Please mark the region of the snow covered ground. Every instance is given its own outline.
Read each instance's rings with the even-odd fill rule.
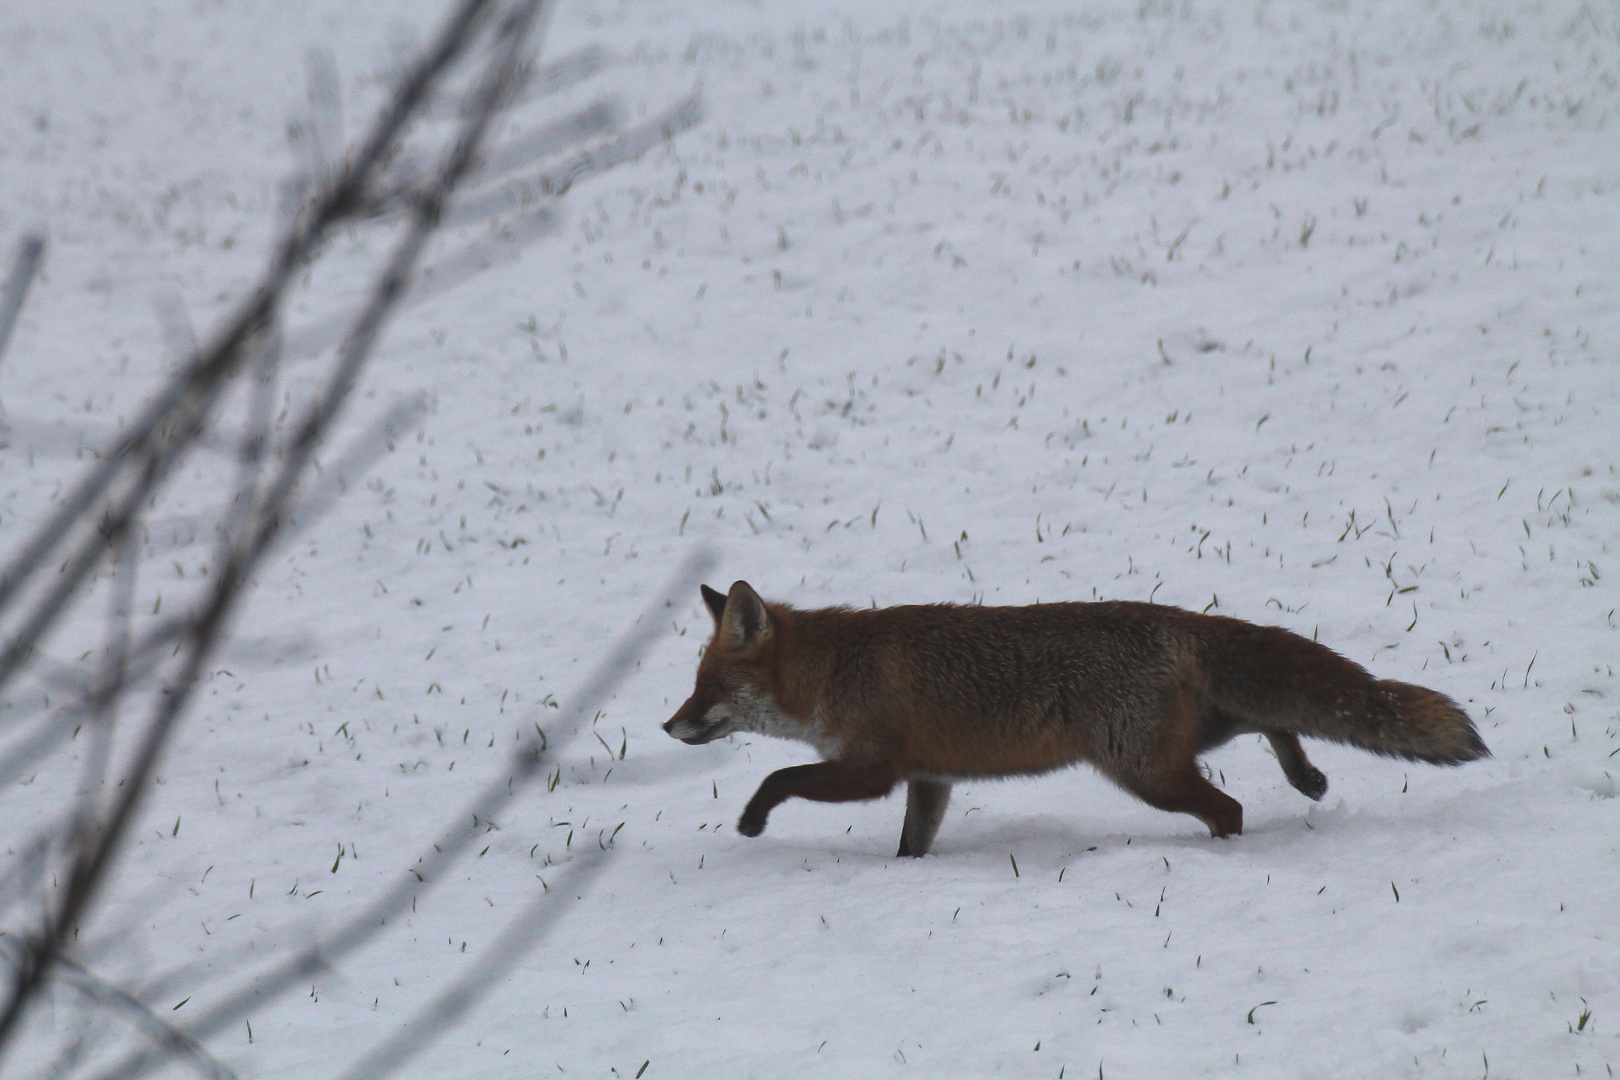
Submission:
[[[1210,754],[1217,780],[1246,807],[1244,837],[1212,842],[1197,821],[1148,809],[1087,771],[958,788],[933,856],[894,860],[903,802],[783,805],[756,841],[733,832],[752,786],[809,751],[751,736],[691,749],[658,730],[686,694],[709,620],[696,594],[546,784],[489,824],[488,844],[377,941],[208,1043],[241,1076],[334,1075],[460,975],[541,889],[556,921],[475,1010],[407,1070],[425,1076],[1577,1077],[1620,1067],[1620,583],[1620,20],[1611,4],[1474,2],[857,4],[567,0],[553,18],[547,56],[601,55],[600,71],[512,113],[503,139],[616,97],[625,130],[699,94],[704,120],[637,159],[582,179],[555,203],[555,229],[500,265],[415,303],[394,323],[354,403],[350,433],[402,398],[425,403],[423,422],[271,562],[152,793],[134,846],[75,955],[175,1024],[410,872],[435,834],[580,683],[697,544],[718,548],[717,588],[744,577],[765,596],[803,606],[1149,597],[1312,633],[1381,676],[1423,683],[1465,702],[1496,757],[1450,771],[1310,745],[1333,787],[1320,805],[1291,790],[1258,738]],[[263,266],[310,45],[335,51],[351,134],[377,104],[401,44],[430,33],[439,5],[222,2],[127,6],[63,0],[0,11],[0,246],[43,224],[49,260],[0,369],[0,545],[9,550],[153,391],[173,360],[151,298],[176,293],[202,329],[237,302]],[[136,607],[189,587],[210,556],[207,464],[155,509]],[[308,326],[357,292],[384,239],[361,233],[342,241],[295,305]],[[0,813],[19,836],[58,810],[78,771],[70,753],[0,791]],[[55,1035],[43,1009],[16,1072],[43,1071]],[[311,391],[292,366],[287,403]]]

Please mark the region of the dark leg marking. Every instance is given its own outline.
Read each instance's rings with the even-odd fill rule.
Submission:
[[[908,782],[907,805],[897,857],[920,857],[927,854],[943,818],[950,796],[951,785],[947,782],[927,779],[913,779]]]
[[[1267,737],[1290,784],[1311,800],[1320,800],[1328,789],[1327,777],[1312,765],[1306,756],[1296,735],[1289,732],[1267,732]]]

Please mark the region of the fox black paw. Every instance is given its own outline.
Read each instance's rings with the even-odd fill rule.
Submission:
[[[1319,801],[1325,794],[1328,788],[1328,781],[1325,775],[1318,769],[1312,767],[1300,771],[1295,775],[1289,777],[1290,783],[1299,791],[1314,801]]]
[[[746,811],[738,821],[737,830],[743,836],[753,838],[761,835],[765,827],[765,818],[761,816],[756,816]]]

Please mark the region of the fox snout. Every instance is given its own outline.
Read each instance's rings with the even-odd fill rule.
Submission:
[[[721,706],[705,707],[693,699],[684,704],[671,719],[663,725],[663,729],[671,736],[691,745],[701,745],[723,737],[733,731],[728,710]]]

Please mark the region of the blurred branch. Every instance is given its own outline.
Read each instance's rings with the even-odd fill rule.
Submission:
[[[611,60],[609,53],[599,45],[588,45],[543,64],[527,63],[502,107],[508,107],[560,92],[588,79],[607,67]],[[468,107],[469,100],[446,95],[436,100],[429,108],[428,115],[435,119],[458,115]]]
[[[36,234],[26,236],[19,245],[12,269],[0,290],[0,358],[3,358],[10,337],[25,300],[29,288],[42,260],[45,244],[44,238]]]
[[[547,124],[484,154],[469,179],[487,183],[504,174],[566,149],[586,139],[610,129],[622,119],[622,110],[617,101],[610,99],[596,102],[570,115]],[[426,163],[422,155],[402,155],[371,197],[375,215],[381,217],[397,211],[404,205],[403,198],[426,171]]]
[[[557,886],[534,897],[522,912],[510,922],[470,968],[455,983],[342,1074],[342,1080],[371,1080],[390,1075],[455,1025],[565,916],[567,897],[582,898],[608,865],[612,853],[592,852],[571,861]]]
[[[463,0],[428,55],[408,75],[351,164],[336,175],[284,241],[260,289],[228,322],[216,342],[189,365],[135,426],[121,452],[108,456],[0,577],[0,614],[36,578],[61,540],[77,530],[79,541],[0,656],[0,688],[10,681],[110,549],[120,546],[144,504],[207,426],[219,395],[242,366],[250,343],[266,336],[294,271],[319,246],[329,228],[361,207],[364,189],[447,67],[465,52],[493,5],[491,0]],[[415,203],[411,225],[342,349],[322,395],[307,409],[275,479],[261,497],[247,491],[251,516],[230,543],[205,600],[196,607],[178,649],[185,652],[179,671],[151,711],[118,794],[99,820],[82,823],[68,844],[76,853],[63,899],[46,915],[39,933],[24,942],[0,1022],[0,1053],[8,1047],[21,1015],[58,958],[64,934],[76,925],[94,898],[147,787],[146,782],[243,592],[244,583],[277,537],[299,479],[342,406],[449,195],[470,166],[493,113],[519,61],[539,0],[526,0],[497,25],[498,50],[484,77],[480,109],[465,121],[434,186]]]
[[[100,980],[65,952],[94,907],[139,815],[158,765],[269,552],[326,510],[422,412],[420,404],[397,403],[354,440],[333,468],[321,469],[315,453],[328,442],[388,320],[410,301],[441,293],[556,228],[550,204],[577,180],[633,158],[701,117],[696,98],[530,179],[495,190],[491,181],[611,129],[621,118],[616,102],[600,101],[485,154],[481,151],[498,110],[515,101],[564,88],[606,64],[606,53],[589,49],[538,69],[529,58],[551,5],[546,0],[459,0],[435,42],[409,69],[363,139],[345,155],[336,60],[322,51],[308,57],[310,111],[300,131],[306,175],[288,186],[283,233],[257,288],[200,348],[178,300],[158,306],[168,340],[184,361],[121,439],[85,473],[0,570],[0,692],[24,676],[42,693],[44,720],[31,704],[6,723],[0,782],[17,777],[89,726],[88,746],[64,810],[16,842],[20,854],[0,884],[0,915],[34,899],[40,913],[28,933],[0,933],[12,971],[0,1018],[0,1056],[18,1044],[30,1006],[53,978],[74,984],[96,1002],[134,1012],[150,1042],[121,1059],[107,1076],[139,1075],[183,1055],[211,1076],[229,1076],[199,1042],[379,935],[388,919],[442,879],[482,834],[464,822],[491,819],[539,777],[557,752],[606,702],[664,626],[663,611],[689,593],[713,556],[699,549],[587,680],[549,748],[544,734],[517,747],[506,775],[483,791],[405,878],[329,932],[233,987],[184,1029],[162,1022],[139,998]],[[136,628],[132,619],[145,519],[191,452],[204,446],[235,455],[234,483],[226,481],[215,558],[178,613]],[[379,218],[400,222],[396,241],[359,309],[337,321],[284,335],[281,320],[287,294],[338,226]],[[451,1026],[563,915],[544,892],[510,922],[458,983],[359,1061],[353,1075],[383,1075]],[[104,644],[70,666],[43,651],[57,628],[106,575],[111,564]],[[270,454],[275,395],[285,360],[336,343],[318,388]],[[401,154],[406,132],[448,100],[458,121],[434,169]],[[30,238],[0,296],[0,349],[6,343],[44,244]],[[427,239],[444,224],[493,222],[514,209],[516,216],[423,269]],[[52,1071],[83,1068],[85,1055],[114,1056],[85,1028],[63,1045]],[[570,895],[579,895],[607,863],[602,854],[566,870]],[[233,401],[246,408],[239,439],[220,433]],[[463,200],[455,194],[475,178],[486,186]],[[137,723],[119,717],[137,702],[146,709]],[[472,70],[469,81],[450,74],[464,60]],[[60,689],[68,699],[51,711],[50,693]],[[112,768],[115,727],[121,765]]]
[[[439,296],[464,283],[503,259],[513,258],[531,243],[555,230],[557,220],[548,208],[542,207],[517,219],[499,231],[471,242],[423,267],[399,302],[401,308],[411,307]],[[288,359],[306,359],[319,355],[337,339],[353,316],[345,312],[300,328],[287,334],[286,353]]]
[[[306,54],[306,80],[309,93],[310,109],[304,131],[307,149],[310,155],[308,172],[318,182],[335,172],[341,165],[344,144],[339,75],[335,57],[328,48],[311,48]]]
[[[176,1056],[192,1065],[200,1075],[211,1080],[235,1080],[236,1074],[193,1039],[162,1019],[135,995],[114,985],[71,958],[58,958],[59,967],[58,980],[73,987],[96,1003],[113,1006],[131,1017],[148,1036],[171,1043],[176,1047]]]
[[[522,793],[610,699],[623,677],[637,665],[650,645],[664,632],[663,612],[686,597],[717,560],[707,547],[694,550],[579,690],[554,739],[528,739],[509,755],[505,771],[450,820],[454,823],[438,836],[406,877],[336,929],[260,975],[249,980],[193,1020],[184,1031],[200,1041],[241,1020],[249,1010],[262,1005],[383,934],[387,921],[443,880],[452,866],[484,836],[484,830],[466,823],[491,820]],[[119,1063],[102,1075],[107,1080],[138,1075],[154,1066],[177,1049],[165,1043]],[[533,905],[502,934],[538,918]]]
[[[77,674],[77,669],[66,665],[45,683],[70,701],[30,734],[12,741],[0,758],[0,787],[20,777],[27,769],[73,735],[75,730],[107,708],[110,700],[144,686],[170,655],[169,650],[184,638],[190,623],[190,613],[162,621],[146,630],[133,645],[126,645],[126,658],[116,678],[109,679],[99,670],[87,678]],[[391,443],[412,431],[424,412],[419,401],[397,402],[367,428],[336,461],[326,467],[320,480],[297,502],[282,527],[282,541],[295,535],[320,518],[346,490],[347,478],[365,473]],[[259,460],[250,439],[243,444],[244,472]],[[245,477],[239,490],[245,493],[252,491],[254,478]],[[232,512],[248,504],[246,497],[233,501]]]
[[[489,219],[499,213],[531,206],[542,199],[558,197],[566,192],[576,183],[636,157],[701,121],[704,111],[701,100],[694,96],[591,150],[582,152],[560,166],[543,171],[525,179],[511,181],[494,190],[482,190],[465,196],[456,203],[450,215],[449,225]]]
[[[363,208],[367,184],[396,144],[409,118],[423,103],[450,63],[460,56],[494,0],[463,0],[432,50],[409,75],[349,166],[345,167],[285,237],[259,290],[227,323],[212,345],[138,418],[118,452],[109,455],[69,496],[0,575],[0,616],[4,615],[68,533],[88,518],[99,525],[64,562],[57,586],[0,654],[0,691],[10,682],[20,664],[60,616],[62,608],[99,561],[104,545],[113,543],[128,529],[136,508],[173,467],[183,450],[200,435],[224,381],[241,367],[248,342],[273,322],[282,296],[297,270],[324,241],[331,228]],[[374,300],[370,327],[363,318],[355,332],[367,348],[375,334],[378,309]],[[422,228],[419,224],[402,254],[407,269],[420,247]],[[399,279],[387,278],[380,295],[389,303],[402,285]],[[121,478],[133,489],[121,499],[107,495]],[[8,1024],[0,1018],[0,1045]],[[92,509],[106,498],[101,513]],[[484,123],[474,125],[481,137]]]

